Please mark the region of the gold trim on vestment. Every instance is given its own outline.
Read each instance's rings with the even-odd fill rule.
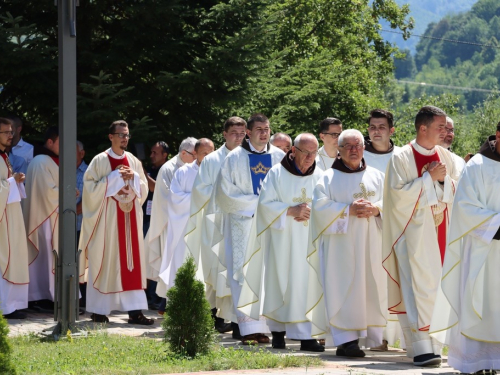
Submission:
[[[366,330],[370,327],[383,328],[387,326],[385,325],[368,325],[364,328],[349,329],[336,326],[330,323],[329,324],[329,325],[337,329],[339,329],[345,331],[362,331]]]
[[[306,315],[312,311],[320,302],[323,298],[324,295],[323,292],[318,300],[313,306],[310,310],[306,311]]]
[[[446,328],[439,330],[430,332],[429,330],[429,335],[436,333],[442,332],[443,331],[448,330],[452,328],[458,324],[458,320],[457,322],[450,326]]]
[[[460,259],[459,261],[455,263],[451,269],[443,276],[441,280],[443,281],[453,270],[461,261]]]
[[[467,338],[475,341],[489,343],[496,344],[500,343],[500,341],[493,341],[485,340],[474,338],[465,334],[462,331],[461,334]]]
[[[266,317],[266,318],[279,323],[284,324],[292,324],[307,323],[310,321],[308,320],[298,321],[286,322],[282,322],[278,320],[272,318],[264,314],[261,314]]]
[[[492,214],[492,215],[476,226],[472,228],[468,231],[456,239],[448,243],[448,246],[450,246],[450,245],[464,237],[472,231],[476,229],[495,216],[497,214]]]
[[[245,307],[256,303],[259,302],[259,299],[256,300],[241,306],[237,306],[237,309],[243,308]]]

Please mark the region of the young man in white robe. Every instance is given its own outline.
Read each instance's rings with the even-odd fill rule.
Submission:
[[[128,125],[125,121],[119,120],[110,124],[108,137],[111,143],[111,148],[95,156],[89,165],[84,177],[84,184],[82,206],[83,218],[79,248],[83,250],[80,271],[81,282],[84,275],[83,267],[88,262],[88,277],[86,309],[92,313],[91,318],[94,322],[109,322],[107,316],[112,310],[127,311],[129,315],[128,324],[152,325],[155,321],[145,317],[141,310],[148,308],[145,292],[146,284],[146,272],[142,228],[142,205],[147,198],[148,185],[141,162],[126,150],[130,137]]]
[[[313,193],[311,231],[308,260],[312,268],[309,273],[310,291],[307,304],[307,318],[313,323],[313,334],[322,334],[330,332],[337,347],[336,356],[357,357],[364,357],[365,353],[359,348],[359,338],[366,337],[369,347],[382,344],[382,335],[386,322],[386,310],[382,303],[386,298],[386,283],[382,266],[382,201],[384,177],[380,171],[366,165],[363,158],[364,139],[360,132],[353,129],[343,131],[339,138],[340,157],[320,178]]]
[[[271,167],[280,162],[285,155],[283,151],[269,144],[271,130],[268,118],[260,113],[251,116],[247,122],[247,133],[248,139],[244,139],[241,146],[230,152],[224,161],[216,185],[214,194],[216,203],[224,214],[224,224],[223,233],[225,252],[224,265],[227,269],[227,279],[231,289],[232,298],[238,321],[239,333],[233,332],[233,337],[241,337],[243,344],[262,343],[269,343],[269,338],[263,333],[269,333],[265,318],[261,317],[257,321],[236,310],[238,303],[243,282],[243,265],[254,213],[257,206],[260,185]]]
[[[318,154],[316,158],[316,166],[324,171],[330,169],[338,154],[338,139],[342,131],[342,124],[340,120],[332,117],[328,117],[320,122],[319,127],[319,136],[324,145],[318,150]]]
[[[158,283],[163,252],[164,251],[167,232],[168,214],[167,198],[170,191],[170,186],[175,172],[186,163],[191,163],[195,160],[194,153],[194,149],[197,139],[192,137],[188,137],[182,141],[179,147],[179,153],[162,165],[158,173],[155,185],[151,211],[150,226],[144,240],[146,252],[147,266],[147,278]],[[156,294],[162,298],[158,311],[159,315],[163,315],[165,304],[165,298],[166,290],[164,285],[156,285]]]
[[[240,117],[234,116],[225,121],[223,135],[225,142],[220,148],[205,157],[201,163],[194,184],[191,197],[190,217],[186,229],[185,241],[188,249],[195,259],[201,262],[196,264],[202,268],[206,290],[206,296],[211,306],[215,324],[215,329],[221,333],[231,331],[231,324],[223,320],[235,320],[230,290],[227,285],[226,278],[221,270],[219,259],[219,250],[223,248],[223,242],[218,241],[214,244],[215,223],[221,216],[215,204],[215,200],[213,196],[214,186],[222,164],[228,153],[240,145],[246,134],[246,121]]]
[[[27,315],[20,311],[28,307],[28,290],[29,276],[28,265],[36,256],[35,252],[28,253],[25,228],[20,204],[21,198],[25,198],[24,182],[25,174],[15,172],[6,151],[11,146],[14,133],[11,120],[0,118],[0,276],[0,309],[5,319],[25,319]]]
[[[35,156],[29,164],[25,184],[27,198],[23,201],[23,211],[28,242],[29,252],[38,254],[30,264],[29,269],[30,278],[28,299],[31,307],[37,311],[42,311],[53,308],[55,281],[55,267],[53,250],[58,251],[59,183],[59,136],[57,127],[51,127],[46,132],[43,146],[35,150]]]
[[[365,136],[365,147],[363,155],[365,161],[367,165],[376,169],[385,174],[389,161],[393,154],[399,152],[400,147],[396,146],[390,138],[394,132],[393,115],[391,112],[381,109],[375,109],[370,112],[368,119],[368,136]],[[388,345],[394,345],[399,338],[401,347],[405,347],[404,342],[404,338],[396,315],[389,315],[387,325],[384,331],[384,337],[383,344],[378,347],[373,347],[369,350],[378,351],[388,351]]]
[[[404,334],[408,357],[413,358],[414,366],[435,366],[441,363],[441,344],[429,336],[429,328],[435,300],[440,280],[448,230],[449,217],[457,184],[461,169],[449,151],[439,146],[445,135],[446,115],[441,109],[431,106],[421,107],[415,118],[416,139],[412,141],[391,158],[386,175],[384,197],[384,229],[383,242],[384,260],[383,265],[388,274],[388,287],[389,313],[397,314]]]
[[[191,193],[195,179],[198,173],[199,167],[204,157],[214,151],[214,146],[212,140],[205,138],[201,138],[196,142],[193,153],[196,159],[191,163],[186,164],[179,168],[175,173],[170,186],[170,192],[167,197],[168,226],[165,247],[162,254],[162,262],[159,275],[160,279],[158,288],[164,289],[166,293],[174,284],[177,271],[184,262],[187,256],[186,245],[184,238],[186,231],[186,226],[190,215]]]
[[[245,279],[239,301],[239,310],[254,319],[258,320],[261,308],[272,334],[272,348],[285,349],[285,337],[301,341],[300,350],[318,352],[323,352],[325,348],[312,338],[311,324],[306,317],[306,306],[308,291],[309,264],[306,262],[309,233],[310,205],[314,188],[323,171],[316,167],[315,159],[318,148],[318,140],[311,134],[306,133],[298,135],[293,146],[280,163],[273,166],[263,181],[251,234],[247,250],[244,269]]]
[[[467,163],[456,192],[445,259],[442,273],[441,286],[436,301],[430,329],[431,336],[448,345],[448,364],[462,373],[494,373],[494,369],[500,369],[500,328],[499,301],[497,294],[500,283],[499,269],[500,265],[500,201],[496,190],[500,183],[500,122],[497,126],[496,135],[490,136],[477,154]]]

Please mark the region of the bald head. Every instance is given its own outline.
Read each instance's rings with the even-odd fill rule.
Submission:
[[[270,137],[270,143],[274,146],[279,148],[282,150],[286,153],[291,149],[292,144],[292,140],[290,136],[284,133],[279,132]]]
[[[312,144],[316,144],[314,145],[319,146],[318,140],[317,139],[313,134],[309,133],[302,133],[297,136],[294,141],[294,146],[300,148],[302,144],[303,145],[311,143]]]
[[[317,153],[319,144],[316,138],[313,134],[307,133],[302,133],[297,136],[294,141],[294,144],[292,148],[292,156],[295,164],[298,169],[304,174],[314,163]]]
[[[213,141],[207,138],[200,138],[196,143],[194,149],[194,153],[197,160],[197,164],[200,165],[205,156],[209,154],[214,151],[214,146]]]

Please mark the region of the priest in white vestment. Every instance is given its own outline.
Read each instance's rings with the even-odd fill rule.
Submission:
[[[259,319],[260,309],[265,317],[272,334],[272,348],[285,349],[285,337],[301,341],[300,351],[324,352],[324,348],[312,336],[312,327],[306,316],[306,305],[308,293],[308,284],[309,266],[306,262],[309,232],[310,205],[314,188],[323,171],[316,167],[315,159],[318,148],[318,140],[311,134],[305,133],[297,136],[293,146],[280,163],[273,166],[263,181],[250,239],[247,248],[244,268],[245,280],[239,300],[239,310],[254,319]]]
[[[0,310],[5,319],[23,319],[27,317],[23,312],[19,311],[28,307],[28,289],[29,277],[28,264],[36,257],[36,252],[28,253],[25,228],[20,204],[21,198],[25,198],[24,182],[25,174],[15,172],[6,151],[12,144],[13,136],[13,127],[11,121],[0,117],[0,270],[1,274],[0,281]]]
[[[29,252],[38,254],[30,264],[29,269],[30,278],[28,301],[34,301],[49,300],[54,302],[55,274],[55,266],[53,250],[58,251],[58,243],[59,191],[59,136],[57,127],[52,127],[47,130],[43,147],[35,150],[35,156],[29,164],[25,184],[27,198],[23,202],[23,211],[28,243]],[[38,308],[39,303],[33,303],[32,308]]]
[[[226,278],[219,261],[219,250],[224,250],[222,240],[214,244],[215,222],[221,215],[215,204],[215,200],[213,196],[214,186],[222,164],[228,153],[240,145],[246,133],[246,121],[240,117],[234,116],[225,121],[223,135],[225,142],[220,148],[205,157],[201,163],[196,177],[191,195],[190,217],[186,229],[185,241],[187,248],[196,260],[200,260],[197,266],[202,268],[206,290],[206,297],[212,307],[212,314],[215,320],[215,329],[221,333],[231,331],[231,323],[225,323],[224,319],[237,321],[234,315],[230,290],[226,282]]]
[[[500,184],[500,123],[495,134],[487,140],[479,152],[467,163],[456,192],[450,226],[450,232],[442,274],[441,285],[436,301],[430,329],[431,336],[448,345],[448,364],[462,373],[493,373],[493,369],[500,369],[500,303],[497,295],[500,282],[500,208],[497,189]]]
[[[84,188],[82,206],[83,219],[79,247],[83,252],[81,261],[80,278],[84,281],[83,265],[88,263],[87,310],[92,313],[91,318],[94,322],[109,322],[107,316],[112,310],[127,311],[129,315],[128,324],[152,325],[155,320],[144,317],[141,310],[148,308],[145,292],[146,284],[146,272],[142,228],[143,212],[141,206],[147,198],[148,185],[141,162],[126,150],[130,136],[128,125],[125,121],[114,121],[109,129],[108,137],[111,143],[111,148],[97,155],[90,163],[84,177]]]
[[[167,197],[167,202],[168,222],[165,246],[162,255],[162,261],[159,274],[160,280],[157,290],[165,290],[161,295],[165,296],[167,292],[174,284],[177,271],[184,262],[188,254],[186,250],[186,245],[184,238],[186,231],[186,226],[190,215],[191,193],[195,179],[198,173],[199,167],[201,162],[205,156],[213,152],[214,148],[213,142],[209,139],[205,138],[201,138],[196,142],[193,154],[196,158],[194,162],[181,166],[175,173],[170,186],[170,192]],[[198,277],[202,278],[199,274]]]
[[[367,165],[376,169],[385,174],[389,161],[393,154],[399,152],[400,147],[396,146],[390,138],[395,130],[393,122],[393,113],[382,109],[375,109],[370,112],[368,120],[368,136],[365,136],[365,147],[363,157]],[[387,325],[384,331],[384,340],[381,346],[369,348],[373,351],[388,351],[388,345],[394,345],[399,339],[401,348],[405,348],[404,339],[398,320],[397,315],[389,314]],[[383,305],[388,305],[386,300]]]
[[[311,243],[308,254],[308,260],[312,268],[309,277],[310,289],[307,305],[307,317],[313,324],[313,336],[330,332],[337,347],[336,356],[364,357],[365,353],[359,348],[359,338],[366,337],[369,347],[382,344],[382,335],[386,322],[386,311],[382,303],[386,298],[386,283],[382,266],[382,201],[384,177],[381,172],[366,165],[363,159],[364,138],[358,130],[350,129],[344,131],[339,138],[340,158],[335,161],[332,167],[323,174],[317,184],[313,193],[311,231],[310,237]],[[315,285],[323,285],[322,294]]]
[[[342,130],[342,123],[338,118],[329,117],[320,122],[319,136],[324,145],[318,150],[318,154],[316,158],[316,167],[324,171],[330,169],[338,154],[338,138]]]
[[[215,187],[216,203],[225,215],[223,233],[225,252],[224,265],[227,269],[227,277],[231,290],[234,308],[236,312],[240,334],[233,333],[235,337],[241,337],[244,344],[269,342],[269,338],[263,334],[269,332],[265,318],[261,316],[257,321],[236,310],[238,303],[243,282],[243,265],[253,217],[257,204],[261,183],[270,168],[281,161],[285,155],[283,151],[269,144],[270,132],[269,120],[263,114],[257,114],[250,117],[247,123],[247,131],[248,139],[244,139],[242,145],[229,153],[222,165],[220,174]]]
[[[386,175],[384,197],[385,222],[383,240],[384,261],[383,265],[388,274],[388,285],[389,311],[393,314],[398,314],[405,338],[408,358],[412,358],[415,366],[435,366],[441,363],[441,344],[429,336],[429,328],[435,300],[440,280],[448,232],[449,217],[458,180],[461,170],[448,150],[438,146],[445,134],[446,114],[439,108],[427,106],[420,109],[415,119],[417,137],[391,158]]]
[[[274,146],[281,149],[283,152],[288,153],[291,149],[292,145],[292,141],[291,137],[287,134],[285,133],[280,132],[273,134],[270,139],[270,143]]]

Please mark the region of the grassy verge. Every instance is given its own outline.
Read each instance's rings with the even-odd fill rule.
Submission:
[[[166,346],[161,340],[113,335],[100,333],[86,338],[67,340],[62,340],[58,342],[43,342],[35,336],[22,336],[8,339],[12,343],[13,353],[12,361],[20,374],[37,374],[41,375],[62,374],[95,374],[110,375],[175,373],[200,371],[277,368],[318,366],[322,363],[317,357],[295,356],[283,354],[274,354],[262,349],[256,348],[250,351],[239,349],[216,347],[209,355],[193,359],[177,356],[168,351]]]

